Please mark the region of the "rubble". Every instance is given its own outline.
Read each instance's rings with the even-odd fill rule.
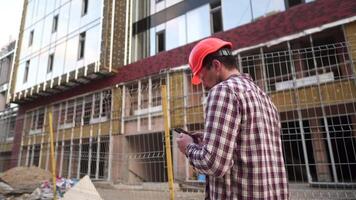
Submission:
[[[41,169],[37,167],[16,167],[11,169],[4,172],[0,177],[0,199],[13,200],[33,200],[40,199],[41,192],[39,188],[44,180],[51,180],[51,173],[45,170]]]
[[[4,182],[0,182],[0,194],[8,194],[10,193],[14,190],[11,186]]]
[[[0,177],[1,180],[13,188],[13,190],[11,193],[17,194],[26,193],[31,193],[42,184],[43,181],[47,180],[51,180],[51,174],[50,172],[37,167],[16,167],[11,169],[4,172]]]
[[[48,200],[53,199],[53,187],[51,179],[51,173],[45,170],[35,167],[17,167],[4,172],[0,177],[0,200]],[[102,199],[88,176],[84,176],[78,183],[78,179],[68,179],[60,177],[56,177],[56,183],[57,199],[73,199],[82,200],[91,199],[102,200]]]

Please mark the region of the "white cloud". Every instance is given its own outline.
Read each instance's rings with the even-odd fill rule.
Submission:
[[[6,45],[11,41],[16,39],[18,37],[18,33],[20,25],[21,16],[23,4],[23,0],[0,0],[0,25],[1,29],[0,34],[0,48],[1,48]]]

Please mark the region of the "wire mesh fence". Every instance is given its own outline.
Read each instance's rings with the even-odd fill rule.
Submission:
[[[55,142],[56,173],[60,176],[71,178],[80,178],[87,174],[95,181],[109,181],[115,184],[112,188],[100,189],[105,199],[168,199],[169,195],[164,130],[164,119],[162,113],[162,98],[160,88],[163,83],[168,86],[169,128],[179,127],[191,131],[204,131],[204,105],[207,91],[200,85],[196,86],[191,84],[191,73],[185,68],[165,72],[159,75],[127,83],[45,106],[33,109],[17,115],[16,128],[14,115],[10,121],[4,117],[0,119],[1,126],[11,127],[11,133],[6,129],[1,129],[2,141],[0,150],[1,161],[0,170],[4,171],[13,163],[22,166],[35,165],[50,171],[50,158],[47,115],[49,108],[53,111]],[[289,43],[272,48],[239,53],[236,56],[241,72],[249,73],[258,85],[270,96],[280,112],[285,165],[288,175],[291,199],[356,199],[356,85],[355,66],[351,58],[348,44],[341,42],[324,45],[296,48]],[[176,133],[170,131],[176,199],[204,199],[204,176],[192,168],[184,155],[179,152],[175,143]],[[5,141],[15,133],[20,132],[21,141],[9,144]],[[14,144],[20,148],[15,157],[11,157]]]

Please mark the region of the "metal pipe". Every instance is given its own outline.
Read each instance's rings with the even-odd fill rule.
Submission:
[[[166,156],[168,180],[170,195],[170,200],[174,200],[174,187],[172,159],[171,145],[170,138],[170,130],[168,122],[169,122],[168,114],[168,110],[167,105],[168,104],[167,99],[167,92],[166,85],[164,82],[161,87],[162,101],[162,105],[164,121],[165,133],[165,138]]]
[[[50,141],[50,146],[51,156],[52,170],[52,174],[53,190],[53,194],[54,200],[58,199],[57,198],[56,191],[56,161],[54,155],[54,144],[53,127],[52,114],[52,110],[50,110],[49,113],[49,123]]]
[[[296,101],[298,117],[299,126],[302,144],[304,160],[305,160],[306,169],[307,175],[308,183],[312,183],[312,179],[309,167],[309,163],[306,145],[304,128],[302,119],[303,119],[301,111],[300,102],[298,93],[298,89],[296,87],[296,75],[295,66],[293,61],[291,48],[289,40],[287,43],[288,47],[289,58],[291,66],[292,75],[293,81],[293,90],[294,90],[293,94]]]

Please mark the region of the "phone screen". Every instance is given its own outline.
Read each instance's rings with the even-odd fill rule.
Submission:
[[[175,131],[179,133],[182,133],[190,135],[190,133],[185,130],[181,128],[174,128],[174,132]]]

